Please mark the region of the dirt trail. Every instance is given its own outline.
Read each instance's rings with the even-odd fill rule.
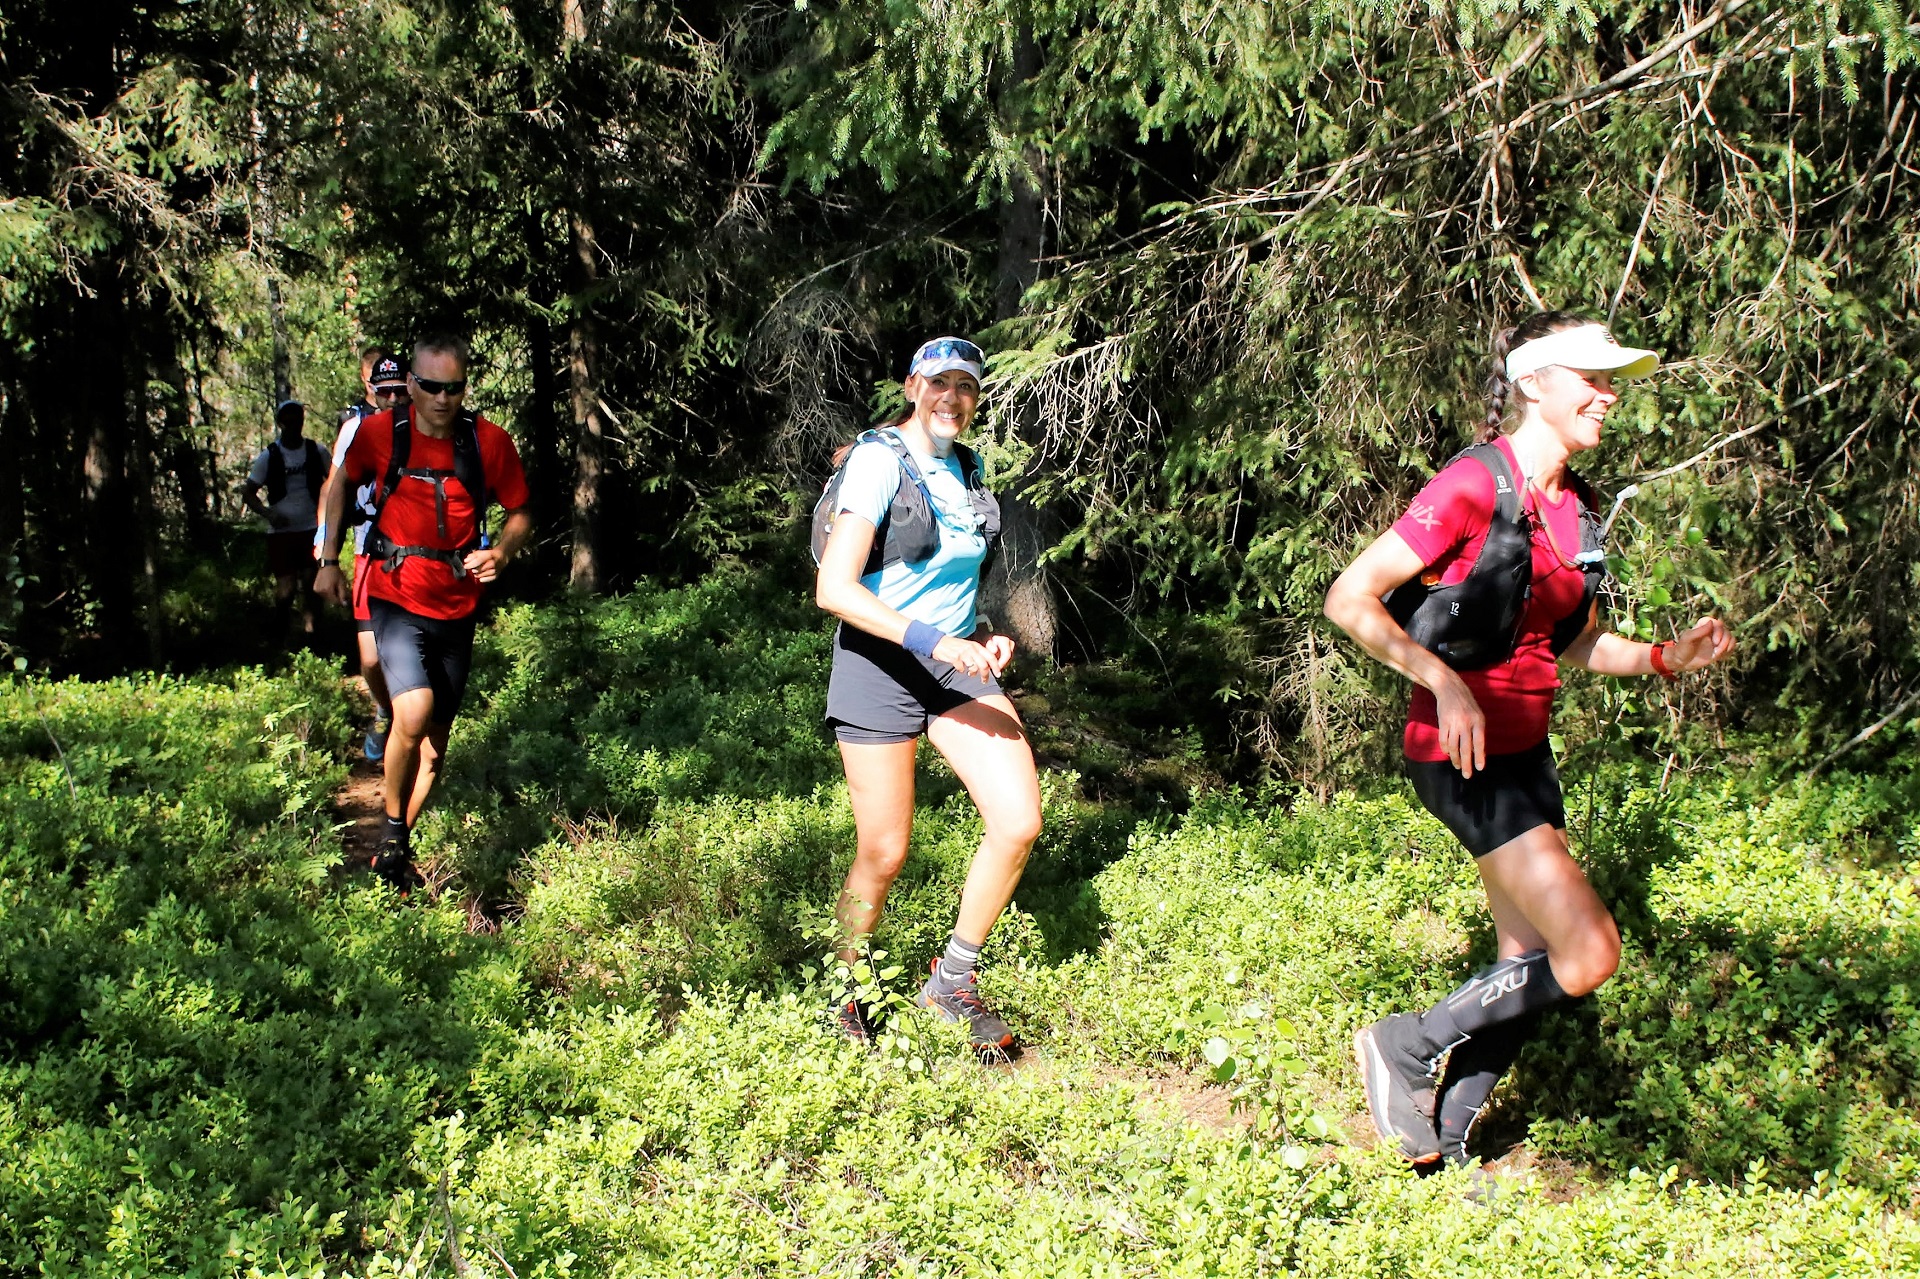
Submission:
[[[382,773],[379,765],[367,761],[360,752],[360,741],[355,737],[348,781],[334,794],[331,805],[336,820],[349,823],[341,833],[342,871],[351,872],[366,869],[379,842],[384,814]],[[342,681],[364,716],[371,717],[372,701],[364,682],[359,676],[349,676]]]
[[[382,777],[379,766],[358,758],[354,763],[346,784],[334,795],[332,804],[336,820],[351,823],[341,833],[344,869],[351,870],[365,869],[379,841],[384,815]]]

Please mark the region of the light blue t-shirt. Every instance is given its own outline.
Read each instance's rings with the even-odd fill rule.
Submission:
[[[973,507],[957,456],[935,459],[909,446],[931,496],[940,538],[939,548],[930,559],[913,565],[898,561],[860,579],[884,603],[911,619],[925,623],[948,635],[969,638],[974,632],[980,571],[988,550],[984,535],[977,529]],[[856,514],[879,526],[906,476],[897,456],[887,444],[875,441],[857,445],[847,459],[839,493],[839,510]]]

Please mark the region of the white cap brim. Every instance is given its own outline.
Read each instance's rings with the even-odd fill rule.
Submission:
[[[948,371],[963,371],[969,373],[978,382],[984,379],[984,368],[977,363],[956,358],[926,360],[914,366],[912,373],[922,377],[932,377]]]
[[[1506,374],[1509,379],[1516,379],[1553,365],[1586,371],[1606,371],[1623,378],[1641,377],[1654,372],[1659,365],[1659,354],[1653,350],[1620,346],[1603,325],[1595,323],[1554,332],[1521,344],[1509,353],[1506,360]]]

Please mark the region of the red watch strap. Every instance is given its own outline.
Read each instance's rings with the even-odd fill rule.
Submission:
[[[1671,682],[1677,681],[1678,675],[1667,666],[1664,656],[1664,649],[1669,646],[1667,641],[1654,643],[1651,647],[1649,655],[1651,667],[1655,673],[1665,680]]]

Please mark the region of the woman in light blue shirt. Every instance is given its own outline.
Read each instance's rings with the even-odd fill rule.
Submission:
[[[827,532],[816,579],[816,602],[839,619],[826,713],[842,753],[856,825],[857,850],[836,909],[849,961],[877,923],[889,889],[904,865],[913,817],[915,745],[923,733],[947,760],[981,812],[985,833],[969,870],[954,931],[917,1001],[947,1020],[966,1023],[975,1046],[1003,1050],[1013,1042],[1010,1029],[981,1002],[974,974],[980,948],[1011,899],[1042,821],[1035,761],[1018,714],[997,681],[1015,647],[975,612],[981,568],[998,530],[998,506],[982,484],[976,458],[958,440],[971,424],[978,402],[985,357],[971,341],[941,337],[915,352],[904,386],[909,408],[898,421],[855,442],[828,490]],[[871,1035],[862,1008],[851,998],[834,1009],[841,1029],[859,1040]]]

